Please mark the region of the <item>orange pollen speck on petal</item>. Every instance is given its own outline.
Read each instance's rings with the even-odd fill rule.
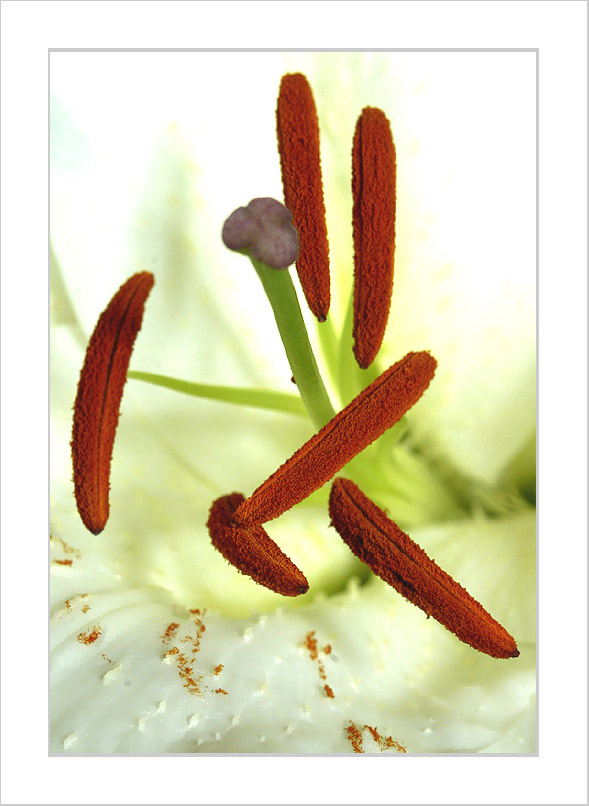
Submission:
[[[81,632],[77,637],[78,642],[86,645],[90,645],[94,643],[100,636],[102,634],[102,630],[100,626],[96,626],[89,632]]]
[[[319,127],[315,104],[310,86],[304,74],[296,73],[283,76],[280,87],[276,113],[278,145],[280,157],[285,204],[292,214],[294,224],[299,234],[300,250],[296,265],[299,278],[310,310],[321,322],[326,319],[330,305],[329,249],[328,244],[320,158]]]
[[[381,346],[388,320],[393,286],[396,200],[396,154],[389,121],[380,109],[367,107],[363,111],[357,123],[354,138],[352,157],[353,227],[354,250],[354,317],[353,324],[354,354],[360,367],[365,368],[371,364]]]
[[[72,439],[71,443],[76,504],[84,525],[94,534],[98,534],[104,529],[109,515],[109,490],[110,468],[121,399],[134,343],[141,326],[145,302],[154,282],[153,274],[142,272],[132,276],[118,291],[100,317],[88,345],[80,377],[74,408]]]
[[[493,657],[505,659],[517,657],[519,652],[512,636],[463,588],[444,571],[406,534],[351,481],[339,478],[333,482],[329,502],[329,511],[332,524],[355,555],[370,567],[372,571],[393,587],[403,596],[456,635],[459,639],[476,649]]]
[[[366,725],[360,727],[351,721],[346,728],[346,735],[355,753],[364,753],[363,740],[363,732],[367,730],[381,751],[393,750],[402,754],[406,754],[407,750],[403,745],[389,737],[382,737],[376,728]]]
[[[328,481],[348,462],[399,420],[417,402],[432,380],[437,364],[436,360],[427,352],[410,353],[387,370],[330,421],[262,484],[237,508],[235,520],[242,525],[260,524],[277,517],[304,499]]]
[[[262,526],[256,525],[245,527],[235,522],[234,517],[235,510],[245,499],[241,493],[233,493],[215,500],[211,508],[207,525],[213,545],[226,559],[240,571],[249,576],[259,584],[285,596],[296,596],[306,593],[309,587],[307,579],[298,568],[281,550],[269,536]]]
[[[346,729],[346,733],[348,740],[352,746],[354,753],[363,753],[363,743],[362,734],[358,727],[351,722]]]

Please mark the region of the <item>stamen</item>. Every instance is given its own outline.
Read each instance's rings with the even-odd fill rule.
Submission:
[[[334,481],[330,494],[329,509],[332,524],[355,555],[368,565],[374,572],[407,599],[472,647],[496,658],[512,658],[520,655],[513,638],[488,612],[445,572],[406,534],[351,481],[339,478]]]
[[[299,233],[301,249],[296,266],[301,285],[311,311],[321,322],[326,320],[330,304],[329,253],[321,172],[318,119],[311,89],[304,74],[286,74],[281,81],[277,107],[277,130],[285,203],[293,215],[294,223]]]
[[[83,523],[94,534],[98,534],[104,529],[109,515],[109,488],[110,468],[121,399],[134,342],[141,327],[144,305],[154,282],[153,274],[142,272],[132,276],[118,291],[100,317],[88,345],[75,401],[72,439],[71,443],[76,504]]]
[[[277,517],[304,499],[328,481],[349,461],[393,425],[416,403],[428,386],[434,374],[437,362],[429,353],[410,353],[386,371],[331,420],[258,488],[236,511],[234,519],[243,525],[263,523]]]
[[[255,198],[245,207],[241,207],[234,211],[225,222],[222,231],[222,238],[225,246],[234,251],[244,252],[268,266],[275,269],[284,269],[294,263],[299,252],[298,234],[292,222],[292,214],[284,205],[273,198]]]
[[[306,593],[309,587],[307,579],[298,568],[281,550],[269,536],[262,526],[257,525],[245,527],[235,523],[234,518],[235,509],[246,499],[239,492],[218,499],[213,503],[207,524],[213,545],[228,561],[244,574],[249,576],[258,583],[284,596],[296,596]]]
[[[395,235],[396,181],[396,156],[389,121],[380,109],[367,107],[363,111],[357,123],[354,138],[352,159],[353,225],[355,275],[354,290],[354,321],[353,326],[354,354],[360,367],[367,368],[375,358],[383,339],[389,314],[393,282]]]

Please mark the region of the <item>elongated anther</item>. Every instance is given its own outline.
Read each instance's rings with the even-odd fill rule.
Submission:
[[[300,251],[296,266],[301,285],[311,311],[321,322],[326,319],[330,304],[329,250],[328,244],[320,158],[319,127],[315,104],[310,86],[305,76],[299,73],[285,75],[281,81],[277,106],[277,131],[285,204],[292,213],[294,224],[299,234]]]
[[[406,598],[457,636],[461,641],[486,654],[502,659],[518,657],[519,652],[512,636],[463,588],[445,572],[406,534],[351,481],[339,478],[333,482],[329,502],[329,510],[332,524],[352,551],[378,575]]]
[[[386,371],[331,420],[258,488],[237,508],[235,519],[243,524],[263,523],[277,517],[305,498],[328,481],[348,462],[399,420],[419,399],[433,378],[437,362],[428,352],[410,353]]]
[[[240,503],[245,500],[243,494],[233,493],[215,500],[211,508],[207,525],[214,546],[232,565],[261,585],[285,596],[297,596],[307,592],[309,586],[306,578],[298,568],[281,550],[269,536],[262,526],[240,526],[234,522],[234,513]]]
[[[153,274],[142,272],[132,276],[122,285],[100,317],[88,345],[80,377],[74,408],[73,430],[71,443],[76,504],[83,523],[94,534],[98,534],[104,529],[109,515],[109,490],[110,468],[121,400],[129,363],[135,340],[141,326],[145,302],[154,283]]]
[[[354,262],[354,290],[353,351],[359,366],[364,369],[372,363],[382,343],[389,315],[393,283],[395,238],[396,184],[396,155],[389,121],[379,108],[366,107],[357,122],[353,144],[352,169]]]

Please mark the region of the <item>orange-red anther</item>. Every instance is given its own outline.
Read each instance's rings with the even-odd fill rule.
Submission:
[[[121,400],[129,363],[135,340],[141,326],[145,302],[154,282],[153,274],[142,272],[132,276],[118,291],[100,317],[88,345],[78,387],[74,408],[73,430],[71,443],[76,504],[83,523],[94,534],[98,534],[104,529],[109,515],[109,490],[110,468]]]
[[[380,109],[368,107],[363,110],[356,126],[352,154],[353,232],[355,254],[353,348],[356,359],[361,368],[367,368],[376,357],[384,336],[389,315],[393,283],[395,235],[396,183],[396,155],[389,121]]]
[[[434,374],[437,362],[428,352],[410,353],[387,370],[330,421],[273,474],[237,509],[235,519],[242,524],[263,523],[277,517],[307,497],[329,480],[349,461],[393,425],[416,403],[428,386]]]
[[[234,513],[240,503],[244,501],[244,496],[238,493],[233,493],[216,500],[212,506],[207,524],[213,545],[228,561],[244,574],[249,576],[259,584],[285,596],[297,596],[307,592],[309,586],[306,578],[299,569],[281,550],[269,536],[262,526],[257,525],[244,527],[234,522]]]
[[[339,478],[333,482],[329,503],[329,510],[332,524],[352,551],[378,575],[406,598],[457,636],[461,641],[486,654],[502,659],[518,657],[519,652],[512,636],[463,588],[444,571],[406,534],[351,481]]]
[[[321,170],[318,119],[311,89],[305,76],[299,73],[285,75],[281,81],[277,107],[277,131],[285,204],[292,214],[294,224],[299,233],[300,250],[296,266],[301,285],[311,311],[321,322],[326,319],[330,304],[329,248],[328,244]]]

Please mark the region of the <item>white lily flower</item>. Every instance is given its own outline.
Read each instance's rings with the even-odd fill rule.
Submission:
[[[248,752],[298,753],[393,752],[535,752],[535,513],[531,492],[535,471],[535,187],[533,63],[522,54],[400,54],[54,53],[52,57],[52,378],[51,751],[87,753]],[[288,601],[240,574],[212,547],[206,524],[211,501],[236,489],[248,495],[314,432],[307,417],[191,397],[129,379],[125,389],[112,469],[110,521],[98,538],[86,532],[75,509],[69,445],[72,407],[87,339],[110,296],[131,273],[150,270],[156,279],[132,358],[132,368],[210,384],[294,392],[270,307],[248,263],[221,245],[220,226],[232,210],[257,196],[282,197],[273,115],[280,75],[304,71],[313,87],[320,120],[331,261],[333,335],[343,326],[352,282],[350,154],[354,124],[364,105],[380,106],[390,118],[397,150],[397,247],[393,304],[379,361],[384,368],[411,350],[432,350],[440,365],[429,390],[407,416],[407,439],[396,447],[384,436],[377,454],[354,460],[364,488],[515,637],[521,656],[507,661],[492,659],[465,645],[367,571],[330,526],[324,490],[271,523],[269,533],[309,579],[310,593]],[[363,378],[305,315],[334,400],[344,403],[360,390]]]

